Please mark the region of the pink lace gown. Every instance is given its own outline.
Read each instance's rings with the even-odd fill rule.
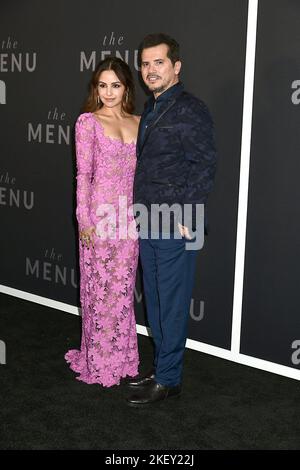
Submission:
[[[76,215],[80,229],[96,226],[101,217],[96,214],[99,204],[112,204],[116,210],[115,238],[102,239],[98,236],[94,235],[94,248],[87,249],[79,244],[80,276],[80,298],[82,310],[82,327],[81,350],[69,350],[65,356],[72,370],[80,374],[77,379],[90,384],[96,383],[108,387],[119,384],[122,377],[134,376],[138,373],[139,355],[138,357],[136,326],[134,312],[134,292],[138,255],[138,245],[133,214],[126,215],[128,224],[135,236],[119,238],[119,196],[127,197],[128,208],[132,203],[133,181],[136,162],[135,143],[124,143],[119,140],[105,136],[103,126],[92,113],[85,113],[80,115],[76,123],[77,189],[77,202]]]

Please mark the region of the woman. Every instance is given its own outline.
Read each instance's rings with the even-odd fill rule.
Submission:
[[[137,237],[121,235],[120,228],[124,229],[119,221],[119,197],[127,199],[128,208],[132,203],[133,181],[136,162],[136,143],[139,120],[138,116],[133,115],[134,86],[131,72],[127,64],[120,59],[111,57],[100,62],[92,77],[89,96],[83,111],[76,123],[77,191],[77,203],[76,214],[79,226],[80,296],[82,311],[82,337],[80,350],[70,350],[65,356],[72,370],[80,374],[77,379],[90,384],[97,383],[107,387],[119,384],[122,377],[137,375],[139,362],[137,346],[136,324],[134,314],[134,294],[135,280],[138,257],[138,244]],[[107,220],[103,207],[115,213],[115,222],[108,224],[107,230],[102,222]],[[127,226],[133,227],[134,221],[132,214],[126,212]]]

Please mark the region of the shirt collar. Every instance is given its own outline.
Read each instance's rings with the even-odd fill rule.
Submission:
[[[182,91],[184,87],[182,82],[179,82],[174,85],[173,85],[161,94],[159,95],[157,99],[155,99],[153,93],[149,100],[147,108],[149,109],[153,108],[154,104],[165,102],[171,99]]]
[[[183,84],[180,82],[177,83],[169,88],[161,94],[158,97],[155,101],[158,103],[159,102],[166,101],[173,98],[173,96],[183,88]]]

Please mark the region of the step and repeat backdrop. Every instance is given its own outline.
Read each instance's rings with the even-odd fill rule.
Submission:
[[[151,2],[111,0],[88,0],[81,4],[66,0],[13,2],[3,0],[0,7],[0,159],[0,183],[1,251],[0,282],[2,290],[15,289],[14,293],[23,292],[79,307],[78,235],[75,214],[76,173],[74,139],[74,125],[86,95],[92,72],[100,60],[111,55],[121,57],[130,65],[135,77],[137,102],[136,113],[141,113],[147,97],[141,83],[138,60],[138,46],[145,35],[151,32],[164,32],[176,38],[180,44],[183,66],[181,78],[186,89],[205,101],[209,107],[215,123],[218,154],[218,166],[214,189],[210,197],[208,206],[210,230],[198,260],[197,274],[190,312],[189,338],[197,342],[230,351],[231,343],[235,260],[239,188],[248,5],[246,0],[204,0]],[[244,294],[241,336],[241,350],[243,354],[295,368],[299,367],[297,352],[299,324],[298,307],[298,253],[300,249],[297,210],[299,185],[297,180],[300,167],[298,134],[300,93],[299,52],[300,38],[297,24],[300,13],[299,1],[263,0],[259,4],[252,144],[251,155]],[[137,324],[147,326],[139,269],[135,293]]]

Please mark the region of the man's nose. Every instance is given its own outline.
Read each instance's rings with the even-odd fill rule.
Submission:
[[[148,73],[152,73],[156,72],[156,68],[155,64],[150,64],[149,67]]]

